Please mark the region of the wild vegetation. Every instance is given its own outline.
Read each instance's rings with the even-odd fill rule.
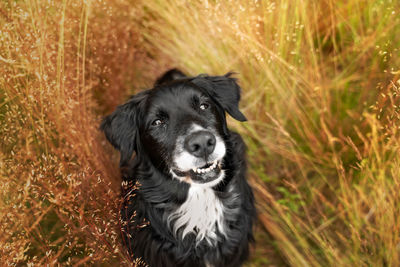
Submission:
[[[249,266],[400,266],[400,105],[400,2],[388,0],[312,1],[291,0],[271,1],[140,1],[120,0],[6,1],[0,3],[0,262],[12,265],[130,265],[130,260],[121,244],[118,218],[120,183],[117,154],[106,142],[98,127],[101,117],[132,94],[150,86],[157,76],[170,67],[178,67],[189,74],[207,73],[218,75],[234,70],[242,88],[242,109],[249,120],[245,124],[230,120],[230,126],[243,135],[248,146],[249,176],[257,198],[259,222],[255,230],[256,242]]]

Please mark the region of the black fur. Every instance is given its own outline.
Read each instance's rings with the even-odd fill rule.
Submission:
[[[240,266],[249,257],[249,242],[253,240],[252,229],[255,212],[253,193],[246,180],[245,144],[239,134],[230,131],[226,126],[225,111],[239,121],[247,120],[239,110],[240,88],[230,74],[223,76],[211,76],[203,75],[192,78],[186,77],[179,70],[173,69],[158,79],[154,88],[135,95],[126,103],[120,106],[102,121],[101,127],[110,143],[121,152],[120,166],[124,182],[122,190],[124,202],[121,212],[123,239],[132,257],[139,257],[150,266],[191,266]],[[170,173],[172,152],[176,139],[187,125],[194,122],[208,129],[212,127],[222,137],[226,147],[226,153],[223,159],[222,168],[225,172],[225,177],[219,184],[213,187],[215,194],[230,212],[224,213],[224,221],[228,227],[226,237],[218,232],[218,242],[216,246],[212,246],[204,240],[197,244],[193,232],[182,239],[173,234],[167,223],[168,215],[185,202],[191,185],[173,178]],[[194,108],[196,101],[188,104],[191,95],[205,95],[211,105],[210,109],[205,112]],[[166,117],[167,122],[163,122],[162,127],[154,127],[154,117],[161,118]],[[154,110],[163,110],[164,114],[155,114]],[[136,155],[131,159],[135,151]]]
[[[187,78],[187,77],[183,72],[178,69],[174,68],[174,69],[169,70],[156,80],[155,84],[154,84],[155,86],[168,83],[176,80],[181,79]]]

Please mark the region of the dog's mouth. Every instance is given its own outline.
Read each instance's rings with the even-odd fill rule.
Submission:
[[[220,168],[219,164],[221,163],[217,160],[211,163],[208,163],[201,167],[197,168],[195,168],[191,169],[191,171],[197,174],[204,174],[214,170],[216,168]]]
[[[178,178],[182,180],[190,183],[193,182],[201,184],[205,184],[215,180],[216,179],[220,177],[221,172],[222,164],[220,160],[216,160],[214,161],[206,164],[200,167],[195,167],[188,171],[183,171],[175,169],[171,170],[177,177]]]

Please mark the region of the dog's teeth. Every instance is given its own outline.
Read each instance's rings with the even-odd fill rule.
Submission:
[[[214,169],[218,166],[220,166],[220,162],[216,161],[214,161],[211,166],[210,166],[207,168],[193,168],[192,171],[196,173],[201,174],[209,172]]]

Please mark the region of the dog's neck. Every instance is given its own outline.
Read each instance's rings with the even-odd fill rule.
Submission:
[[[211,187],[200,186],[192,184],[189,189],[186,201],[167,217],[167,222],[173,233],[176,238],[180,238],[183,240],[187,234],[192,233],[196,236],[196,244],[205,239],[210,245],[214,245],[217,243],[218,239],[217,231],[226,236],[224,216],[224,206]]]

